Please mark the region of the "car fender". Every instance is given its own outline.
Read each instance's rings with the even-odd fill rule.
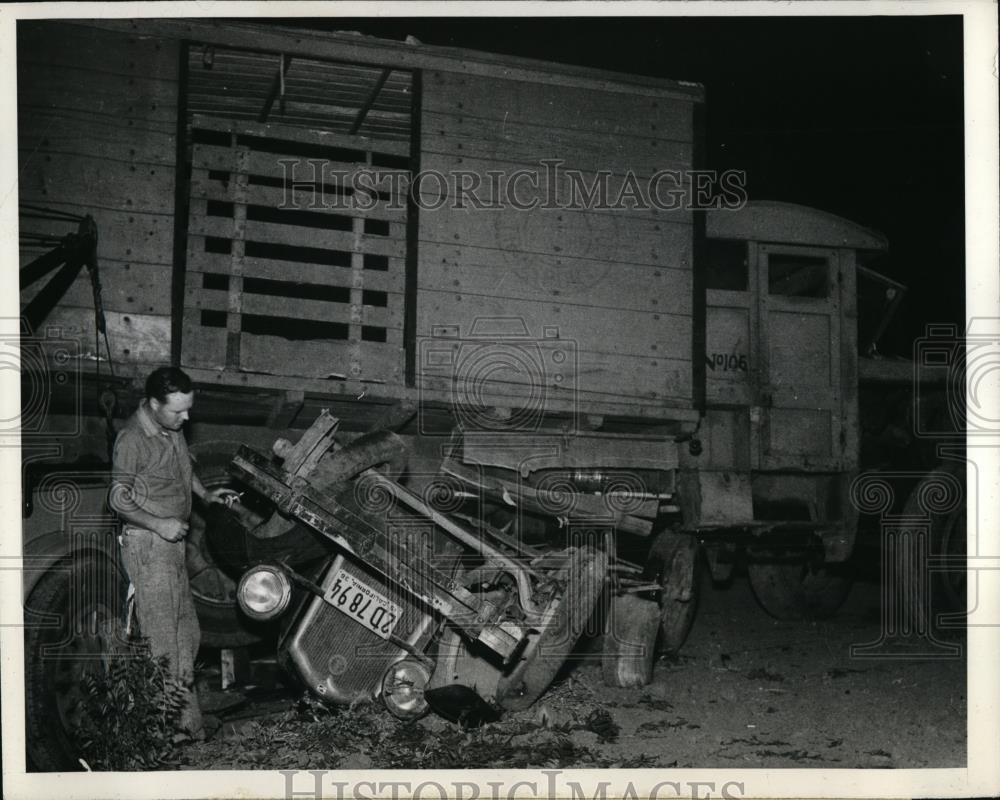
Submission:
[[[106,472],[96,476],[92,473],[67,471],[49,474],[32,493],[32,509],[30,515],[22,520],[22,553],[23,557],[22,580],[23,597],[27,598],[43,575],[60,561],[85,550],[97,551],[117,560],[117,519],[106,506],[109,483]]]

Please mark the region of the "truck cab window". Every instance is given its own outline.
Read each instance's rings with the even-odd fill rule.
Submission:
[[[746,242],[708,239],[706,250],[707,279],[706,286],[711,290],[746,291],[748,287],[748,266]]]
[[[769,253],[768,258],[768,294],[796,297],[825,298],[829,295],[828,262],[825,257],[783,253]]]

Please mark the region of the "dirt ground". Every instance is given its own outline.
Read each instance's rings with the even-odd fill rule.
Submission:
[[[180,756],[183,768],[307,768],[592,767],[914,768],[964,766],[966,757],[965,660],[901,660],[851,659],[849,645],[876,641],[880,631],[879,590],[875,582],[859,582],[839,616],[827,622],[779,622],[766,615],[756,603],[745,577],[737,577],[726,590],[703,584],[699,612],[687,643],[677,659],[657,662],[653,683],[641,689],[610,689],[603,685],[598,664],[582,663],[570,671],[530,710],[468,732],[433,716],[404,726],[376,707],[329,712],[308,703],[286,699],[259,709],[261,717],[226,721],[212,741],[187,747]]]
[[[658,662],[651,685],[642,690],[616,690],[600,686],[597,668],[580,669],[580,680],[593,687],[622,729],[618,742],[605,746],[621,753],[644,753],[680,767],[884,767],[888,768],[955,767],[965,765],[966,737],[965,660],[932,661],[852,659],[849,646],[877,640],[880,628],[879,591],[875,583],[857,584],[843,611],[833,620],[817,623],[775,621],[758,608],[745,577],[725,590],[703,588],[700,608],[692,632],[676,663]]]

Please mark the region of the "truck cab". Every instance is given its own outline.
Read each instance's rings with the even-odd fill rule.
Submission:
[[[822,580],[824,586],[838,585],[826,600],[804,596],[800,583],[817,577],[804,567],[795,579],[800,562],[778,562],[804,541],[796,532],[815,531],[822,546],[815,554],[817,562],[842,563],[852,552],[856,514],[848,493],[859,466],[856,279],[859,257],[888,249],[883,235],[827,212],[788,203],[753,200],[737,211],[719,210],[707,213],[704,280],[706,291],[706,410],[701,432],[702,450],[696,457],[687,451],[680,470],[694,470],[681,483],[697,484],[687,518],[705,535],[717,528],[743,526],[759,559],[750,565],[751,579],[764,606],[781,617],[832,611],[841,595],[840,581]],[[710,558],[715,564],[718,548],[709,547]]]

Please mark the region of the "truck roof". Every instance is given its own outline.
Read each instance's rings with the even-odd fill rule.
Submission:
[[[850,248],[862,251],[884,251],[888,249],[888,240],[883,234],[831,213],[798,204],[765,200],[749,201],[739,210],[718,209],[707,212],[706,230],[709,238],[748,240]]]
[[[330,31],[298,26],[292,21],[266,24],[242,19],[160,18],[153,19],[120,19],[80,20],[83,24],[141,35],[150,35],[262,51],[280,52],[307,58],[326,59],[406,69],[425,69],[589,88],[646,95],[683,97],[696,102],[704,102],[704,87],[698,83],[632,74],[453,47],[427,45],[415,41],[399,42],[348,31]]]

